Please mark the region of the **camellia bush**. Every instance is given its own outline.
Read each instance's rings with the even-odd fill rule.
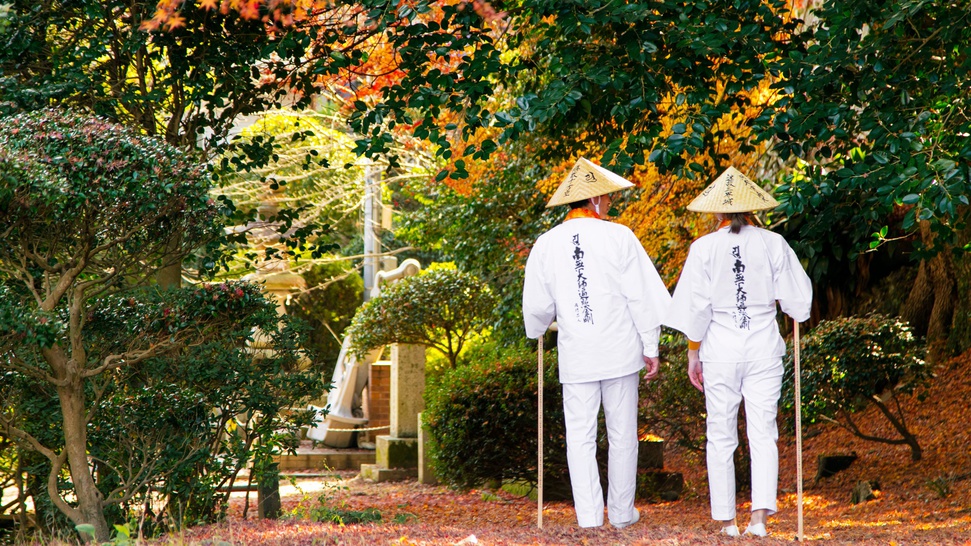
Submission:
[[[424,423],[431,435],[436,474],[443,482],[462,488],[476,487],[488,482],[505,481],[537,483],[537,399],[538,385],[536,352],[523,346],[500,349],[490,344],[472,348],[462,357],[463,365],[430,379],[425,391],[426,408],[423,414]],[[561,389],[557,377],[556,350],[545,353],[544,395],[544,480],[548,498],[569,498],[570,492],[566,453]]]
[[[290,447],[283,437],[310,419],[286,409],[323,391],[323,383],[314,371],[299,372],[301,330],[276,318],[275,308],[253,284],[229,283],[164,290],[154,283],[158,271],[198,253],[204,266],[210,261],[202,250],[216,246],[223,234],[220,211],[209,197],[210,183],[204,169],[172,146],[83,113],[50,109],[0,119],[0,341],[0,426],[4,460],[17,459],[15,467],[22,486],[16,507],[29,497],[39,513],[36,521],[58,531],[77,529],[101,542],[110,539],[111,527],[135,518],[158,530],[161,524],[207,521],[218,517],[227,499],[219,488],[232,482],[239,470],[253,461],[257,477],[267,469],[273,452]],[[275,345],[273,354],[253,354],[246,348],[256,328]]]
[[[487,326],[487,319],[496,303],[490,288],[473,276],[453,269],[434,269],[397,281],[385,288],[379,296],[370,300],[358,310],[349,329],[355,351],[361,353],[393,343],[422,344],[437,350],[447,358],[451,368],[455,368],[461,351],[470,337],[483,331]]]
[[[923,342],[914,336],[905,322],[875,313],[865,317],[854,317],[823,321],[801,341],[801,381],[802,413],[808,422],[826,421],[834,423],[865,440],[910,446],[912,461],[921,460],[922,451],[916,437],[907,426],[904,411],[897,397],[902,394],[911,395],[927,384],[932,371],[924,359],[926,350]],[[888,437],[860,430],[853,414],[873,404],[888,421],[900,437]],[[787,353],[781,414],[792,414],[794,385],[792,349]]]

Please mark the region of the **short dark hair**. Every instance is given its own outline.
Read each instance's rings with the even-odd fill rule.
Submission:
[[[584,199],[579,201],[576,201],[569,203],[571,210],[585,207],[589,202],[589,197],[588,199]]]

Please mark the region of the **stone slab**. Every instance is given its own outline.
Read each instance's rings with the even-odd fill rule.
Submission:
[[[377,483],[395,481],[401,481],[416,478],[418,473],[417,468],[406,469],[398,468],[393,469],[383,468],[376,464],[365,464],[361,465],[360,474],[361,478],[366,481]]]
[[[375,463],[382,468],[418,468],[418,438],[398,438],[390,436],[379,436],[376,438]]]

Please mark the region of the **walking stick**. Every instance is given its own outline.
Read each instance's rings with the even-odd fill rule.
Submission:
[[[801,410],[800,353],[800,345],[799,322],[794,319],[794,353],[795,425],[797,460],[796,464],[797,476],[797,540],[802,542],[804,537],[803,532],[803,476],[802,453]]]
[[[543,334],[538,339],[538,469],[537,492],[537,524],[539,529],[543,529],[543,471],[544,467],[543,454],[543,405],[544,383],[543,346]]]

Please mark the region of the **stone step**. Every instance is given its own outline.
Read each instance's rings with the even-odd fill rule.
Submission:
[[[376,483],[396,481],[401,481],[418,477],[418,468],[382,468],[375,464],[367,464],[360,467],[360,475],[363,480]]]
[[[299,448],[296,455],[287,454],[274,457],[274,461],[278,463],[280,472],[287,472],[297,470],[359,470],[363,464],[372,464],[376,462],[375,450],[345,449],[311,449]]]

